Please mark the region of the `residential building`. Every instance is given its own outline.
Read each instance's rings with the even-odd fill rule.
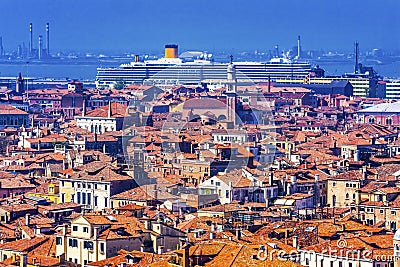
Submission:
[[[379,104],[369,107],[357,111],[357,121],[361,123],[368,124],[374,124],[374,123],[386,126],[396,126],[400,125],[400,102],[395,102],[391,103],[383,103]]]
[[[116,168],[100,162],[91,162],[93,163],[82,166],[82,170],[78,171],[75,173],[58,178],[60,182],[59,189],[60,193],[61,203],[72,202],[83,205],[83,208],[87,210],[101,210],[111,207],[111,196],[129,189],[135,187],[135,182],[130,176],[119,173],[118,168]]]
[[[349,171],[336,175],[332,176],[328,178],[327,189],[327,205],[331,207],[342,207],[349,206],[356,201],[358,196],[357,190],[362,187],[367,183],[367,171],[366,167],[361,170],[357,170]]]
[[[129,251],[135,250],[161,253],[175,249],[180,242],[180,238],[186,237],[184,233],[160,222],[156,222],[146,221],[144,225],[136,218],[123,215],[106,215],[86,214],[73,219],[69,228],[67,225],[61,226],[61,231],[56,234],[56,256],[63,256],[67,261],[84,265],[118,255],[118,251],[122,250]]]
[[[86,113],[86,107],[84,104],[82,115],[80,116],[76,116],[75,118],[78,127],[85,129],[93,133],[97,133],[99,134],[110,131],[118,131],[122,129],[125,115],[126,117],[127,106],[116,102],[109,102],[109,105],[100,107]]]
[[[1,129],[7,127],[17,128],[22,127],[29,127],[30,124],[29,119],[29,114],[26,112],[10,105],[5,104],[1,104],[0,107],[0,127]]]

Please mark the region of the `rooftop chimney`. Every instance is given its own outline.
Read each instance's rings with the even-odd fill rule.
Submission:
[[[241,231],[242,230],[238,229],[236,231],[236,239],[239,240],[241,239]]]
[[[296,175],[291,175],[290,180],[292,184],[298,183],[297,182],[297,180]]]
[[[86,115],[86,99],[83,99],[82,115],[82,117],[85,117]]]
[[[274,182],[274,179],[272,171],[270,174],[269,172],[269,182],[270,186],[272,186]]]
[[[298,236],[294,235],[296,236],[293,236],[293,247],[297,249],[298,249]]]
[[[362,174],[362,180],[366,180],[368,175],[367,172],[367,166],[364,165],[362,168],[361,172]]]
[[[214,232],[210,232],[210,240],[216,239],[215,238],[216,236]]]
[[[25,222],[26,226],[29,226],[30,224],[30,214],[29,213],[25,215]]]
[[[111,100],[109,100],[108,111],[108,118],[111,118],[112,113],[111,110]]]

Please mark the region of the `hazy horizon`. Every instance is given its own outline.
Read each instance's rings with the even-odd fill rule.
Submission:
[[[139,0],[131,1],[90,0],[84,1],[49,0],[19,1],[4,0],[2,4],[2,10],[12,10],[12,12],[4,12],[0,18],[0,34],[3,38],[3,45],[6,51],[15,50],[18,44],[25,42],[25,46],[29,47],[29,22],[33,23],[34,40],[33,45],[37,47],[38,34],[45,36],[45,23],[50,22],[50,50],[54,52],[59,50],[72,51],[133,51],[162,51],[165,43],[178,43],[181,51],[192,50],[225,51],[233,52],[254,50],[271,51],[277,43],[281,49],[289,49],[297,44],[297,35],[301,35],[303,50],[313,50],[352,51],[354,41],[359,40],[361,50],[369,50],[373,48],[380,48],[391,51],[400,49],[400,40],[397,36],[400,30],[400,20],[397,14],[400,9],[400,1],[388,0],[383,3],[371,0],[359,0],[328,2],[309,0],[302,1],[292,0],[284,0],[277,2],[257,0],[244,1],[240,0],[230,0],[190,2],[184,0],[154,1]]]

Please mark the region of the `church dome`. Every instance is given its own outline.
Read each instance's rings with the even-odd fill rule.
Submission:
[[[393,238],[393,240],[398,241],[400,241],[400,229],[398,229],[395,234]]]

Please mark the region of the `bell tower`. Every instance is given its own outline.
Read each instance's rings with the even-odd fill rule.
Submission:
[[[230,55],[231,61],[227,68],[227,81],[226,98],[227,120],[233,122],[234,126],[236,123],[236,111],[237,89],[236,68],[236,67],[233,63],[233,57],[234,56]]]
[[[16,80],[16,93],[21,94],[23,94],[25,90],[24,89],[24,78],[23,80],[22,75],[23,74],[19,73],[18,78]]]

